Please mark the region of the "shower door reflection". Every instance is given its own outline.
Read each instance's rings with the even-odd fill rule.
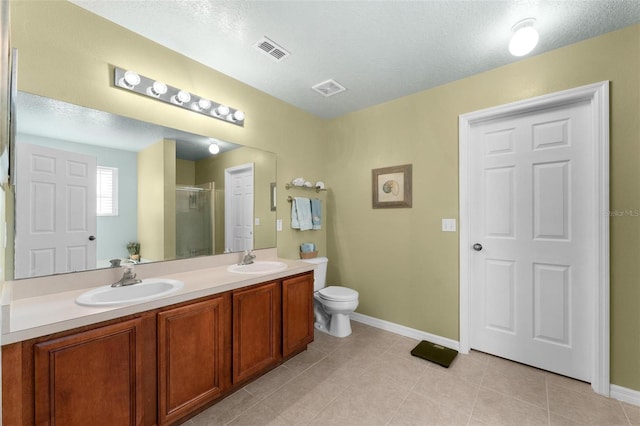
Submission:
[[[213,254],[213,243],[215,239],[213,223],[214,223],[214,199],[212,195],[213,183],[196,187],[176,186],[176,258],[185,258]]]

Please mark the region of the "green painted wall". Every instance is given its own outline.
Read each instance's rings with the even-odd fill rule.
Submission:
[[[441,233],[441,218],[458,218],[458,114],[604,80],[611,80],[611,209],[618,210],[640,209],[640,126],[640,26],[633,26],[501,68],[328,121],[321,120],[65,2],[12,2],[12,44],[20,48],[19,84],[22,90],[275,152],[278,156],[278,217],[284,220],[284,231],[277,234],[279,255],[291,258],[298,257],[298,244],[311,239],[330,257],[329,282],[350,286],[361,292],[359,312],[454,339],[458,338],[458,233]],[[640,391],[640,308],[640,250],[640,217],[624,216],[611,219],[611,377],[614,384]],[[131,69],[239,108],[247,112],[246,128],[240,128],[121,91],[112,87],[111,66]],[[295,190],[286,191],[283,184],[298,176],[325,181],[330,190],[320,195],[325,201],[325,226],[321,232],[300,232],[289,229],[289,195],[299,195]],[[371,169],[412,162],[414,184],[413,209],[371,210]]]
[[[441,232],[441,218],[458,218],[458,116],[464,113],[605,80],[611,80],[611,210],[640,210],[640,26],[636,25],[545,54],[344,116],[329,123],[329,159],[327,174],[332,179],[328,230],[329,282],[353,287],[361,293],[358,312],[458,340],[458,234]],[[611,217],[611,383],[640,391],[640,247],[640,216]],[[413,163],[413,209],[371,209],[371,168]]]
[[[156,261],[176,258],[176,214],[175,189],[176,175],[175,140],[163,139],[139,152],[137,157],[138,189],[138,215],[137,219],[138,227],[138,241],[141,246],[140,255],[146,259]]]
[[[276,212],[270,211],[270,182],[276,182],[275,154],[265,151],[257,150],[245,147],[241,147],[236,149],[200,160],[195,163],[195,184],[201,184],[215,181],[215,189],[217,196],[224,200],[225,182],[225,169],[231,167],[252,163],[254,167],[254,217],[260,220],[260,225],[254,225],[254,249],[273,247],[273,243],[276,239],[275,218]],[[215,240],[215,253],[223,253],[225,248],[225,234],[224,221],[225,207],[224,202],[215,202],[216,231]]]

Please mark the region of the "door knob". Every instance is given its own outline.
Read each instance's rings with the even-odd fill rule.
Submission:
[[[476,243],[472,246],[475,251],[481,251],[483,247],[480,243]]]
[[[92,235],[87,238],[91,241],[97,240],[96,239],[96,237]]]

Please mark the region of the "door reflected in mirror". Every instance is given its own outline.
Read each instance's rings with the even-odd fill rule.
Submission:
[[[30,94],[19,92],[16,99],[16,156],[15,215],[6,219],[15,221],[15,252],[8,248],[7,279],[39,276],[109,267],[117,262],[153,262],[276,246],[275,213],[271,208],[271,183],[276,180],[276,154],[174,129],[163,127]],[[9,207],[14,201],[13,194],[7,192]]]

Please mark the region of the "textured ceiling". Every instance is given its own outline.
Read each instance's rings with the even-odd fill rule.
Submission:
[[[297,107],[323,118],[331,118],[472,75],[516,61],[507,51],[512,26],[521,19],[534,17],[541,41],[529,56],[538,54],[640,22],[640,0],[484,1],[323,1],[169,0],[153,1],[71,0],[76,4],[154,41]],[[256,50],[253,45],[265,35],[291,53],[279,63]],[[311,86],[332,78],[347,88],[345,92],[326,98],[312,90]]]

